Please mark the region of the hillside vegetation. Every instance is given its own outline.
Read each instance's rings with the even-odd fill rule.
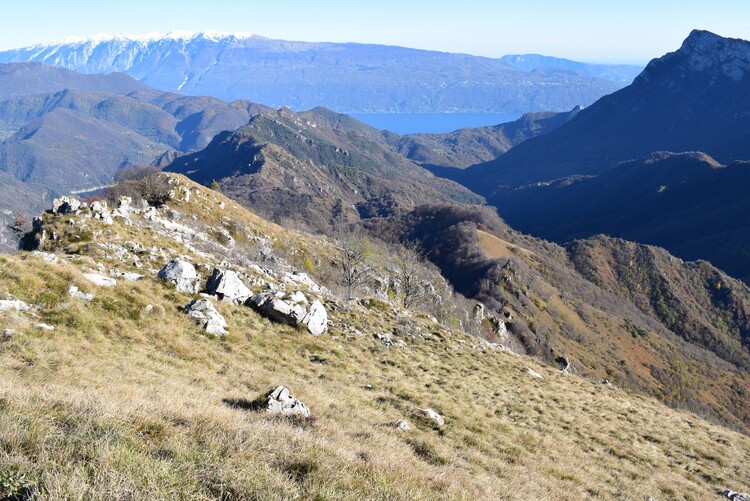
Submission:
[[[108,223],[92,208],[65,215],[44,214],[42,251],[0,257],[0,292],[31,305],[31,310],[0,312],[3,339],[0,345],[0,473],[5,497],[115,499],[150,498],[235,499],[561,499],[602,498],[713,499],[725,488],[750,491],[750,438],[709,423],[693,414],[672,410],[650,398],[560,370],[467,335],[458,328],[383,299],[347,300],[303,285],[305,293],[323,300],[332,323],[318,338],[303,329],[274,323],[247,307],[212,300],[227,322],[228,336],[207,336],[180,308],[196,297],[156,278],[156,272],[170,259],[181,255],[206,276],[220,261],[246,278],[256,293],[272,282],[280,288],[284,269],[317,263],[316,277],[336,255],[336,242],[283,229],[254,216],[226,198],[179,177],[171,177],[173,196],[161,209],[137,209]],[[266,413],[264,395],[281,383],[312,409],[312,418],[284,418]],[[118,268],[115,287],[97,286],[82,274]],[[418,415],[417,408],[432,408],[445,418],[443,426]],[[90,301],[70,294],[71,284],[92,297]],[[123,271],[146,275],[135,282],[123,278]],[[402,432],[392,423],[407,420],[411,429]],[[373,334],[388,334],[395,343],[388,344]],[[43,323],[55,330],[33,327]]]

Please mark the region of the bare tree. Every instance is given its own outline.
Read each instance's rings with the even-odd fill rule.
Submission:
[[[334,228],[334,235],[339,256],[338,266],[342,285],[347,289],[347,297],[351,298],[355,288],[371,280],[374,276],[374,268],[371,258],[373,246],[365,236],[362,228],[354,224],[349,224],[342,221],[336,224]]]
[[[402,305],[405,309],[409,309],[426,301],[431,294],[429,287],[431,283],[424,266],[425,254],[423,250],[419,244],[415,242],[408,242],[393,250],[395,269],[395,277],[400,286]]]

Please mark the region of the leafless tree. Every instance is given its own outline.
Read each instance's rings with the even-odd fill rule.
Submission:
[[[425,253],[419,244],[415,242],[407,242],[406,244],[397,246],[393,251],[395,270],[395,277],[400,286],[402,305],[405,309],[410,309],[428,300],[430,294],[430,281],[424,265],[425,257]]]
[[[339,256],[338,267],[340,273],[341,283],[347,290],[347,297],[351,298],[354,290],[359,286],[371,280],[374,276],[374,266],[372,262],[372,250],[373,246],[366,237],[360,226],[341,221],[334,226],[334,235]]]

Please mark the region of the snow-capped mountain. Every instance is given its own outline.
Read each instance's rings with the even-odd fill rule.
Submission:
[[[579,104],[588,105],[600,97],[621,88],[625,83],[593,77],[577,71],[526,71],[515,68],[498,59],[368,44],[313,43],[274,40],[251,34],[208,32],[200,33],[173,32],[165,34],[100,36],[39,44],[31,47],[0,52],[0,62],[39,62],[87,73],[123,72],[153,87],[195,95],[209,95],[228,100],[243,98],[271,105],[303,109],[322,106],[345,112],[484,112],[517,113],[541,110],[568,110]]]

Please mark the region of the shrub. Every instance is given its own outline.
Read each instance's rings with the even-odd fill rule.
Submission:
[[[120,170],[115,176],[116,185],[108,190],[107,196],[111,201],[115,202],[121,197],[125,196],[130,197],[136,200],[144,200],[150,205],[158,207],[165,204],[171,197],[172,189],[168,175],[164,173],[159,169],[155,167],[143,166],[136,166]]]

